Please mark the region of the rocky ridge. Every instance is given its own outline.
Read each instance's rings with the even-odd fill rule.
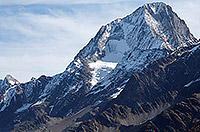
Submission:
[[[193,126],[195,129],[198,124],[199,94],[200,71],[199,67],[200,51],[199,45],[188,51],[180,56],[173,55],[159,59],[150,65],[141,72],[133,74],[126,86],[119,96],[115,99],[110,101],[104,109],[107,109],[93,118],[80,124],[76,131],[85,131],[89,132],[98,131],[146,131],[150,130],[155,131],[186,131]],[[147,121],[151,119],[154,120]],[[181,79],[178,78],[181,76]],[[148,123],[144,122],[148,121]]]

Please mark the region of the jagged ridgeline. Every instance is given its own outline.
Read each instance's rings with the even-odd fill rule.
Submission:
[[[189,119],[185,123],[181,115],[187,114],[178,103],[195,98],[194,101],[198,102],[199,73],[199,42],[191,33],[184,21],[174,12],[170,6],[160,2],[156,2],[143,5],[130,14],[123,18],[119,18],[101,27],[95,36],[89,42],[74,58],[74,60],[69,64],[64,72],[51,77],[43,75],[37,79],[33,78],[28,83],[21,83],[8,74],[0,83],[1,94],[0,115],[0,131],[51,131],[55,132],[68,131],[141,131],[153,130],[158,131],[170,131],[187,130],[195,128],[198,124],[191,124]],[[173,123],[165,127],[162,126],[163,120],[169,121],[167,116],[161,120],[160,116],[165,116],[166,114],[170,115],[170,119]],[[172,125],[176,123],[175,119],[182,120],[179,123],[185,127],[176,127]],[[198,112],[198,104],[189,105],[190,103],[186,101],[187,107],[194,107]],[[167,113],[171,110],[176,112],[173,116]],[[197,115],[193,112],[190,117],[195,119]],[[179,114],[176,109],[180,109],[181,113]],[[155,118],[155,121],[148,121]]]

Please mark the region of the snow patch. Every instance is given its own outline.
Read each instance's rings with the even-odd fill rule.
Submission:
[[[199,79],[193,80],[187,84],[183,86],[186,88],[188,87],[194,83],[200,81],[200,78],[197,78]]]
[[[50,115],[54,107],[54,105],[49,106],[50,109],[49,113]]]
[[[164,29],[162,25],[156,20],[154,19],[148,11],[146,8],[145,12],[144,17],[147,24],[147,26],[148,24],[150,28],[153,36],[156,37],[156,36],[160,36],[160,40],[163,42],[161,46],[160,44],[160,48],[162,49],[165,49],[173,51],[175,50],[174,47],[167,42],[167,36],[164,32],[163,29]]]
[[[146,4],[145,5],[146,7],[151,9],[154,13],[154,14],[158,14],[159,10],[160,11],[162,4],[161,2],[156,2],[158,3]]]
[[[9,106],[12,99],[15,95],[16,91],[16,86],[12,86],[14,87],[11,87],[7,90],[6,91],[3,95],[3,97],[5,98],[1,99],[1,103],[3,103],[4,104],[0,111],[0,112],[5,110],[5,108]]]
[[[46,99],[46,98],[43,99],[38,101],[34,104],[31,106],[31,107],[42,104]]]
[[[92,86],[93,86],[102,79],[116,67],[117,63],[109,62],[97,61],[95,62],[89,63],[89,67],[93,70],[91,72],[93,76],[91,82]]]
[[[104,101],[101,100],[99,100],[95,102],[92,106],[94,107],[98,105]]]
[[[200,46],[200,44],[194,47],[190,50],[187,52],[191,52],[190,53],[188,57],[190,57]]]
[[[115,63],[119,62],[122,58],[125,52],[129,50],[129,48],[125,40],[119,40],[121,41],[115,40],[110,40],[107,44],[104,50],[105,51],[105,55],[107,55],[102,58],[102,61],[109,62],[115,62]]]
[[[27,109],[32,105],[30,104],[24,104],[24,105],[15,111],[14,113],[18,113],[22,112]]]
[[[72,109],[71,109],[67,112],[66,116],[68,116],[72,113]]]
[[[12,80],[7,81],[12,85],[15,85],[15,82]]]
[[[111,98],[117,98],[117,96],[121,93],[123,89],[121,88],[117,88],[118,92],[115,93],[111,95]]]
[[[26,97],[30,97],[33,91],[33,89],[35,85],[34,81],[32,81],[27,83],[26,82],[24,92],[26,96]]]
[[[62,82],[60,81],[64,79],[62,78],[65,78],[68,74],[65,73],[67,72],[62,72],[64,73],[58,74],[56,75],[52,77],[52,78],[45,87],[42,93],[41,92],[41,96],[38,98],[41,98],[47,95],[51,92],[52,92],[53,88],[54,90],[56,86],[61,85],[58,83]]]
[[[79,68],[83,65],[82,64],[79,58],[73,63],[75,64],[77,68]]]

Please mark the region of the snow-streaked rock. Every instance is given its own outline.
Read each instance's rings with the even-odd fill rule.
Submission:
[[[179,18],[176,13],[172,11],[171,7],[161,2],[157,3],[146,4],[139,8],[129,15],[123,18],[119,18],[101,27],[97,34],[89,42],[74,58],[72,62],[68,65],[65,71],[51,77],[42,76],[37,79],[32,79],[31,81],[24,84],[19,84],[16,80],[10,79],[9,85],[18,85],[22,88],[23,94],[23,104],[17,109],[26,104],[33,104],[32,107],[36,106],[45,102],[49,102],[48,113],[51,114],[57,115],[59,112],[66,115],[67,111],[75,111],[75,106],[77,110],[89,104],[95,104],[96,101],[98,105],[103,103],[110,99],[116,98],[123,90],[123,89],[130,77],[133,73],[142,71],[147,66],[154,61],[170,53],[175,52],[178,48],[190,46],[196,44],[197,40],[193,37],[184,21]],[[16,89],[18,87],[12,87],[8,86],[8,91],[4,93],[5,97],[0,106],[1,111],[8,107],[11,101],[17,94]],[[98,104],[99,100],[102,102]]]

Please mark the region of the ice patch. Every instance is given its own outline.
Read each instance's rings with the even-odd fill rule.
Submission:
[[[106,57],[105,55],[103,59],[102,57],[102,61],[109,62],[115,62],[115,63],[119,62],[122,58],[125,52],[129,50],[129,48],[125,40],[119,40],[121,41],[115,40],[110,40],[107,44],[105,49],[104,49]]]
[[[175,51],[175,49],[167,42],[163,42],[162,46],[161,44],[161,49],[165,49],[173,51]]]

